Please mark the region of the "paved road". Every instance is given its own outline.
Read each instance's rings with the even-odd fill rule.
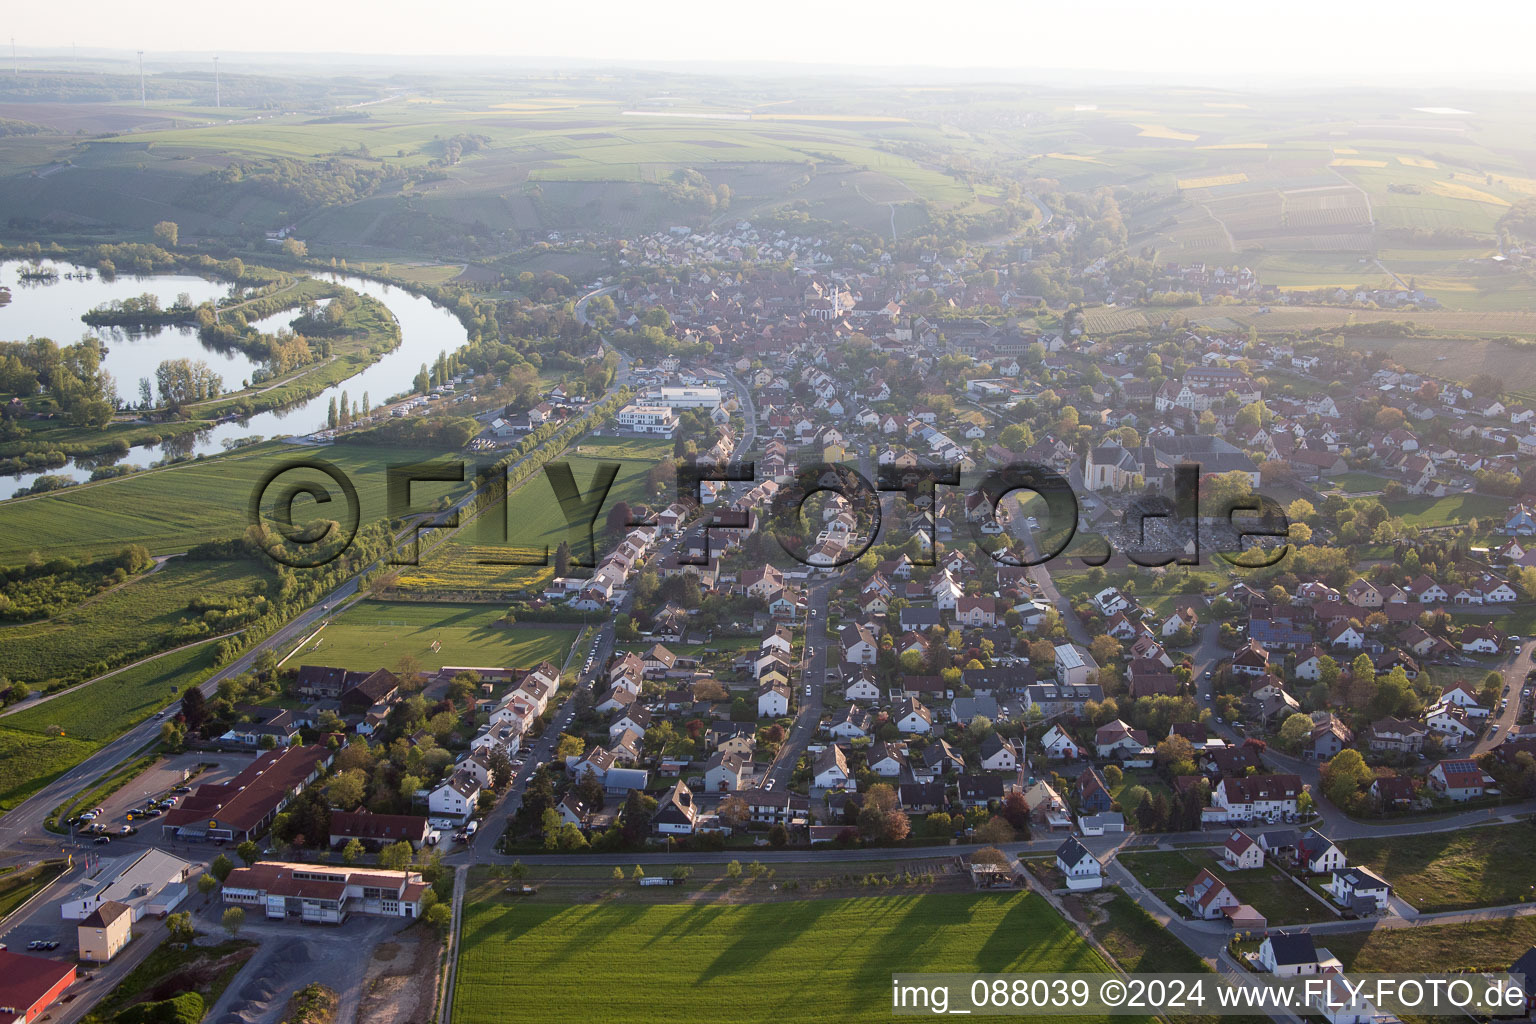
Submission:
[[[770,780],[780,791],[789,785],[797,761],[815,735],[822,714],[829,642],[825,629],[829,593],[837,583],[835,577],[813,585],[807,591],[808,619],[805,628],[805,650],[814,651],[809,657],[802,655],[800,678],[791,682],[793,698],[799,703],[799,709],[789,733],[769,768],[763,773],[762,782],[766,786]]]
[[[0,818],[0,849],[7,850],[7,859],[35,860],[50,853],[57,843],[43,827],[48,815],[67,798],[84,788],[158,738],[161,722],[152,717],[125,732]],[[251,670],[257,657],[268,649],[281,656],[328,618],[359,597],[362,577],[384,565],[382,559],[369,564],[266,639],[262,640],[211,676],[200,687],[206,695],[213,696],[220,682]],[[482,488],[473,488],[445,512],[418,517],[396,536],[397,545],[412,538],[417,524],[461,513],[482,494]],[[619,377],[599,401],[612,397],[623,385],[631,361],[622,352]],[[423,535],[423,543],[441,543],[453,530],[441,529]],[[512,465],[516,466],[537,455],[542,447]]]

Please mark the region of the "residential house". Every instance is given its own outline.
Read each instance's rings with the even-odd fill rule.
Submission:
[[[1241,830],[1234,830],[1224,843],[1222,852],[1223,862],[1229,869],[1236,870],[1256,869],[1264,865],[1264,850],[1253,838]]]
[[[1241,902],[1227,886],[1208,869],[1202,869],[1192,882],[1187,885],[1179,899],[1196,917],[1207,920],[1223,917],[1224,908],[1238,906]]]
[[[1449,759],[1438,762],[1430,771],[1427,778],[1429,788],[1438,796],[1457,802],[1462,802],[1483,796],[1487,788],[1495,783],[1493,778],[1485,773],[1475,762],[1467,759]]]
[[[1068,889],[1074,891],[1096,890],[1103,885],[1103,864],[1074,837],[1069,837],[1056,851],[1056,867],[1065,877]]]

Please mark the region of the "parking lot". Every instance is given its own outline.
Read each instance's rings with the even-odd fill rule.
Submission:
[[[254,760],[255,753],[191,752],[165,758],[129,782],[99,805],[102,812],[91,824],[100,823],[113,841],[109,844],[100,844],[103,848],[123,844],[142,845],[150,838],[159,839],[156,819],[127,821],[129,810],[142,809],[149,800],[171,795],[176,787],[186,785],[194,788],[205,783],[226,782]],[[124,826],[156,828],[154,837],[124,836],[120,832]],[[80,848],[95,847],[94,834],[76,833],[76,843]],[[193,775],[184,782],[184,776],[196,772],[199,764],[211,765],[200,773]]]

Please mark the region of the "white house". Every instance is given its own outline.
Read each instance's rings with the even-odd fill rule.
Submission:
[[[1203,869],[1185,889],[1179,898],[1196,917],[1207,920],[1223,917],[1223,908],[1239,906],[1241,902],[1229,888],[1208,869]]]
[[[1262,867],[1264,862],[1264,852],[1260,845],[1244,832],[1240,830],[1234,830],[1223,845],[1223,862],[1229,869],[1236,870],[1256,869]]]
[[[1103,865],[1074,837],[1069,837],[1056,852],[1056,865],[1065,877],[1069,890],[1078,891],[1099,889],[1103,883]]]
[[[1384,879],[1367,869],[1358,867],[1335,871],[1327,888],[1330,895],[1338,905],[1347,909],[1360,909],[1372,906],[1377,912],[1387,910],[1391,887]]]
[[[872,677],[861,673],[855,677],[845,686],[844,695],[845,699],[852,701],[874,701],[879,699],[881,695],[878,685]]]
[[[776,681],[766,684],[757,693],[758,718],[777,718],[787,716],[789,712],[790,692],[786,683]]]
[[[1069,686],[1087,683],[1090,671],[1089,660],[1084,653],[1074,645],[1069,643],[1055,646],[1055,673],[1059,682]]]
[[[1042,736],[1041,741],[1047,757],[1051,759],[1059,759],[1074,760],[1083,756],[1083,750],[1071,736],[1058,725],[1052,725],[1050,729]]]
[[[1298,865],[1313,873],[1327,873],[1343,869],[1346,865],[1346,856],[1340,848],[1316,829],[1311,829],[1300,838],[1297,844],[1296,858]]]
[[[849,787],[852,783],[846,759],[840,747],[834,744],[828,746],[817,756],[813,765],[814,785],[822,789],[835,789]]]
[[[1107,618],[1119,612],[1127,610],[1131,607],[1131,603],[1119,589],[1114,587],[1107,587],[1094,596],[1093,600],[1101,615]]]
[[[902,701],[895,711],[893,718],[902,734],[927,734],[933,730],[933,715],[919,700],[910,698]]]
[[[435,816],[465,819],[474,811],[482,788],[471,773],[461,771],[446,780],[430,793],[428,803],[430,813]]]
[[[993,733],[980,743],[981,769],[988,771],[1016,771],[1019,766],[1018,754],[1011,742],[1002,739]]]
[[[1263,940],[1258,953],[1260,964],[1270,973],[1284,977],[1315,974],[1319,973],[1321,951],[1316,950],[1311,933],[1282,934],[1273,932]]]

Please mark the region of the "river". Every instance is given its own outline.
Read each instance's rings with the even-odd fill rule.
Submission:
[[[83,313],[107,300],[154,293],[165,306],[187,291],[196,303],[229,294],[228,284],[185,274],[60,279],[50,284],[21,283],[18,277],[22,262],[0,263],[0,282],[11,288],[12,302],[0,307],[0,341],[17,341],[32,336],[47,337],[64,346],[86,334],[95,333],[110,350],[102,365],[114,377],[121,400],[137,401],[139,378],[153,375],[161,360],[183,357],[203,360],[224,376],[228,387],[236,387],[257,365],[242,353],[207,348],[191,329],[169,329],[154,333],[126,332],[119,329],[92,330],[79,319]],[[466,331],[454,315],[429,300],[377,281],[340,274],[315,274],[377,299],[390,309],[401,329],[401,345],[361,372],[309,400],[171,440],[155,451],[137,447],[120,461],[143,466],[171,453],[208,454],[223,452],[225,440],[260,436],[268,439],[307,434],[327,426],[330,395],[346,390],[353,401],[367,392],[374,405],[410,389],[422,363],[431,363],[440,351],[452,351],[467,343]],[[72,459],[62,467],[0,479],[0,498],[6,498],[45,473],[85,481],[96,463],[78,464]],[[261,330],[274,331],[298,315],[294,310],[258,321]],[[75,269],[65,264],[53,264],[62,273]]]

